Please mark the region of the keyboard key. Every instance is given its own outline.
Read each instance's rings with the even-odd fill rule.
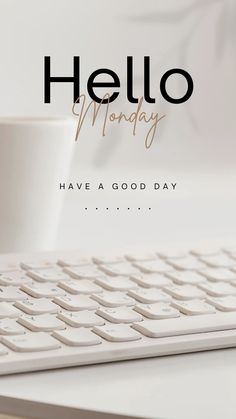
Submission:
[[[55,297],[53,300],[54,303],[57,304],[63,308],[70,311],[91,310],[95,310],[98,308],[98,304],[90,298],[84,295],[71,295],[69,296]]]
[[[120,307],[116,308],[101,308],[97,310],[97,314],[107,320],[113,323],[130,323],[137,322],[142,320],[142,316],[139,314],[134,312],[131,308],[123,307]]]
[[[168,259],[168,261],[167,261],[170,265],[176,269],[183,270],[198,270],[206,268],[206,265],[193,256],[186,256],[188,257],[177,259]]]
[[[25,333],[26,331],[27,330],[15,321],[17,320],[7,318],[5,319],[0,320],[0,335],[21,335]]]
[[[115,276],[129,276],[135,274],[139,272],[138,269],[137,269],[129,263],[127,262],[122,262],[124,263],[119,263],[108,265],[100,265],[100,269],[108,275]]]
[[[157,254],[160,258],[167,259],[175,259],[186,258],[184,257],[188,256],[188,252],[175,249],[168,249],[164,251],[158,251]]]
[[[103,255],[105,256],[100,256],[92,257],[93,262],[97,264],[111,264],[119,262],[125,262],[125,258],[122,256],[107,256]]]
[[[148,252],[148,253],[144,251],[145,252],[139,251],[137,251],[133,253],[129,253],[125,255],[126,259],[132,262],[137,261],[146,261],[155,260],[157,257],[155,253],[156,252]]]
[[[223,311],[236,311],[236,296],[227,296],[225,297],[208,297],[206,301],[210,304],[211,304],[217,309]]]
[[[46,297],[51,298],[55,296],[61,296],[66,295],[66,292],[60,288],[50,283],[35,283],[31,284],[25,284],[21,286],[21,290],[22,290],[29,295],[34,297],[37,298]]]
[[[182,300],[198,299],[199,297],[200,299],[205,297],[205,293],[201,290],[191,285],[171,285],[169,286],[164,288],[164,291],[170,295],[174,298]]]
[[[214,247],[211,246],[207,247],[202,247],[194,248],[194,249],[190,251],[190,253],[196,256],[200,256],[198,257],[205,256],[219,256],[217,255],[222,254],[221,250],[217,247]]]
[[[178,310],[184,314],[189,315],[190,315],[210,314],[215,312],[214,308],[205,302],[201,300],[180,301],[179,301],[176,301],[176,300],[172,302],[173,307],[177,308]]]
[[[24,261],[20,264],[23,269],[28,270],[42,269],[51,267],[55,266],[56,262],[55,260],[43,259],[39,260],[41,259],[36,260],[32,259],[33,260]]]
[[[175,271],[172,273],[166,273],[167,277],[171,279],[177,284],[182,285],[196,285],[200,283],[202,283],[206,281],[206,278],[196,272],[192,271]]]
[[[13,272],[1,273],[0,274],[0,285],[2,285],[9,286],[7,285],[18,286],[26,283],[30,283],[33,281],[22,271],[11,271]]]
[[[127,291],[127,290],[136,288],[137,286],[134,282],[125,277],[120,276],[118,277],[104,277],[96,279],[95,282],[102,287],[108,290],[113,291]]]
[[[164,261],[160,259],[158,259],[154,261],[142,262],[134,262],[133,265],[140,270],[145,273],[151,274],[152,273],[156,273],[167,272],[171,270],[170,266]]]
[[[132,306],[135,304],[135,300],[126,295],[122,293],[117,291],[113,292],[106,291],[100,294],[93,295],[92,298],[100,304],[104,306],[114,308],[112,307],[127,306]]]
[[[107,325],[99,327],[95,327],[94,326],[93,331],[100,336],[105,339],[112,342],[125,342],[137,340],[141,339],[141,335],[134,330],[129,326],[124,324],[120,324],[118,325]]]
[[[235,245],[231,245],[231,246],[224,247],[222,250],[226,253],[230,255],[231,255],[235,256],[236,254],[236,247]]]
[[[94,265],[84,265],[86,266],[69,267],[65,267],[64,270],[67,273],[73,278],[78,279],[94,279],[102,275],[102,272]]]
[[[90,280],[82,280],[84,279],[77,280],[70,280],[63,282],[61,282],[57,285],[66,291],[72,294],[86,294],[99,293],[103,291],[102,288]]]
[[[159,290],[155,288],[149,288],[143,289],[145,288],[138,288],[140,289],[130,290],[128,294],[136,300],[142,303],[148,303],[146,304],[157,302],[167,302],[171,300],[171,298],[165,293],[161,290]]]
[[[95,334],[89,330],[85,328],[81,327],[82,328],[73,329],[69,329],[61,331],[55,331],[52,335],[63,343],[69,346],[88,346],[100,344],[102,342],[100,338]]]
[[[1,261],[0,264],[0,272],[4,273],[12,271],[16,271],[20,269],[20,264],[16,262],[7,262]]]
[[[3,345],[0,344],[0,356],[5,355],[9,354],[8,353],[6,349]]]
[[[236,266],[235,268],[231,268],[231,271],[229,271],[231,274],[231,279],[229,279],[233,282],[236,282]],[[219,268],[218,269],[219,271]]]
[[[209,314],[197,316],[182,316],[178,318],[173,319],[157,320],[145,320],[141,322],[133,324],[133,328],[148,337],[155,338],[167,337],[190,334],[210,332],[218,331],[222,331],[232,329],[236,329],[236,313],[216,313],[214,314]]]
[[[59,311],[59,307],[48,299],[44,298],[40,298],[38,299],[30,299],[22,301],[19,301],[15,303],[15,307],[16,307],[24,312],[24,313],[34,315],[48,313],[54,314],[58,312]]]
[[[34,352],[51,350],[60,348],[59,342],[52,337],[46,333],[39,332],[37,333],[27,333],[23,335],[17,336],[3,336],[1,339],[4,344],[14,351],[19,352]]]
[[[213,267],[218,267],[227,268],[236,267],[236,261],[228,256],[229,255],[220,254],[222,255],[203,257],[202,257],[199,259],[208,265],[208,266]]]
[[[31,316],[25,315],[21,317],[17,320],[19,323],[32,331],[50,331],[63,329],[65,328],[65,324],[56,317],[50,314],[40,314],[42,315],[35,316]]]
[[[84,310],[85,311],[75,312],[65,312],[59,313],[57,317],[61,320],[63,321],[67,324],[73,327],[87,327],[100,326],[105,324],[104,320],[93,312],[92,311]]]
[[[162,274],[158,273],[153,273],[155,274],[139,274],[131,276],[131,279],[139,285],[146,288],[162,288],[165,286],[172,284],[172,281]]]
[[[0,303],[0,319],[5,318],[18,318],[22,313],[16,308],[10,304],[9,303],[1,302]]]
[[[233,272],[228,269],[222,268],[207,268],[207,269],[200,271],[199,270],[199,274],[203,276],[209,280],[215,282],[230,282],[235,280],[236,282],[236,273]]]
[[[90,257],[69,256],[58,260],[58,264],[63,267],[76,266],[80,266],[87,265],[91,264],[92,260]]]
[[[42,282],[58,282],[63,280],[70,279],[70,277],[64,272],[58,268],[51,268],[49,269],[33,270],[29,270],[27,273],[27,275],[37,281]]]
[[[134,309],[136,311],[142,315],[150,319],[162,319],[179,317],[180,315],[179,311],[167,303],[156,303],[152,304],[144,305],[146,304],[140,304],[135,306]]]
[[[0,302],[14,302],[17,300],[23,300],[27,298],[27,295],[16,287],[10,286],[4,286],[6,287],[1,286],[0,289]]]
[[[212,296],[219,297],[229,295],[236,295],[236,288],[229,284],[224,282],[211,283],[207,282],[207,283],[200,284],[199,287],[200,288],[206,292],[208,294]]]

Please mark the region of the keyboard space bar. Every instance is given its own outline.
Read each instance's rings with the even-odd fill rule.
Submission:
[[[219,331],[234,329],[236,330],[236,312],[231,313],[219,313],[207,315],[186,316],[182,316],[178,318],[171,319],[157,320],[145,320],[141,322],[133,324],[133,328],[138,331],[142,334],[148,337],[155,338],[167,337],[190,334]]]

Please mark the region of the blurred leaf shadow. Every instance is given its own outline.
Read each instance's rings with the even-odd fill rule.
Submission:
[[[148,23],[146,24],[154,23],[152,24],[161,23],[165,24],[167,23],[171,24],[173,23],[177,23],[183,20],[196,10],[197,10],[217,2],[222,2],[222,0],[195,0],[190,4],[185,7],[179,8],[173,11],[169,10],[170,11],[160,11],[160,10],[156,12],[139,15],[133,15],[123,17],[123,20],[127,20],[134,23]]]
[[[178,50],[178,54],[176,58],[177,62],[182,64],[183,68],[188,68],[188,53],[194,37],[207,10],[214,5],[222,5],[219,15],[216,27],[215,44],[216,59],[220,60],[222,57],[227,45],[231,43],[235,48],[236,28],[236,0],[193,0],[191,4],[173,11],[164,11],[160,10],[140,15],[134,13],[128,16],[120,15],[119,17],[123,22],[126,21],[130,24],[176,24],[183,21],[190,16],[196,11],[196,18],[186,35],[178,42],[171,46],[169,50],[165,52],[164,57],[158,60],[157,65],[164,64],[167,62],[169,56]],[[113,139],[109,141],[104,142],[97,152],[94,161],[95,166],[102,166],[106,165],[108,159],[114,153],[121,141],[125,141],[127,137],[122,134],[120,127],[113,131]],[[190,123],[194,130],[199,132],[199,128],[198,123],[191,108],[191,104],[187,104],[186,111]],[[161,112],[163,114],[167,114],[170,108],[170,104],[162,101],[158,98],[154,112]],[[135,77],[135,85],[139,86],[143,84],[143,76],[140,75]],[[162,124],[161,130],[159,134],[158,142],[162,139],[166,124]],[[126,81],[121,80],[122,84]],[[156,72],[154,67],[153,72]]]

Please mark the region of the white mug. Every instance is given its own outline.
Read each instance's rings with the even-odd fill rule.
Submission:
[[[49,250],[53,249],[55,239],[57,231],[60,213],[62,207],[63,195],[59,188],[59,183],[66,178],[69,170],[75,142],[75,121],[70,118],[45,119],[41,118],[34,119],[28,118],[5,118],[0,120],[0,252],[30,251]]]

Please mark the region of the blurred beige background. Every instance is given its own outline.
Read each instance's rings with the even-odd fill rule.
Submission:
[[[115,70],[121,79],[122,93],[114,104],[114,110],[131,109],[125,98],[126,75],[126,55],[134,56],[135,80],[135,91],[141,95],[143,90],[143,57],[148,54],[151,58],[151,85],[157,99],[155,109],[167,115],[160,126],[156,140],[148,152],[144,147],[144,133],[140,130],[134,139],[131,134],[131,129],[123,126],[110,128],[105,138],[101,138],[100,129],[92,128],[87,124],[76,147],[70,177],[72,181],[108,180],[139,181],[178,181],[177,193],[157,194],[125,193],[113,195],[92,192],[87,195],[65,192],[65,204],[58,233],[56,248],[94,247],[100,249],[101,241],[108,246],[123,247],[125,242],[129,248],[138,243],[145,247],[152,242],[195,241],[205,237],[220,238],[236,234],[235,218],[236,202],[235,192],[236,134],[235,115],[236,25],[236,0],[131,0],[118,2],[114,0],[40,0],[0,0],[0,42],[1,54],[0,77],[0,116],[46,115],[71,115],[72,89],[69,84],[52,86],[52,104],[43,104],[43,56],[51,55],[53,75],[72,75],[72,57],[78,54],[81,58],[81,91],[85,91],[87,79],[90,73],[101,66]],[[194,92],[189,101],[181,105],[170,105],[161,98],[159,90],[159,81],[164,72],[173,67],[185,68],[192,76],[195,86]],[[183,93],[183,84],[177,79],[169,85],[174,95]],[[129,215],[125,209],[128,205],[136,208],[141,205],[144,209],[140,214],[135,210]],[[106,205],[113,208],[108,214],[105,210]],[[118,215],[115,207],[119,205],[122,209]],[[150,206],[154,209],[151,213],[145,210]],[[83,211],[86,206],[91,209],[87,212]]]
[[[0,78],[0,116],[23,115],[58,115],[71,114],[72,90],[70,84],[56,85],[52,89],[52,104],[43,104],[43,56],[51,55],[53,75],[72,75],[72,57],[78,54],[81,58],[81,92],[86,90],[86,82],[90,73],[99,67],[107,67],[115,70],[121,79],[121,94],[114,104],[115,109],[130,110],[125,97],[126,75],[126,55],[134,56],[135,80],[135,91],[142,95],[143,83],[143,55],[151,56],[152,91],[157,99],[155,109],[168,115],[158,129],[158,136],[152,148],[147,152],[143,145],[143,132],[139,132],[134,141],[130,129],[125,127],[110,128],[105,139],[100,137],[100,129],[92,129],[87,125],[76,148],[73,173],[79,174],[82,167],[95,169],[104,168],[112,171],[114,167],[146,169],[192,171],[222,169],[235,166],[235,100],[236,88],[235,79],[236,59],[235,38],[236,0],[150,0],[146,2],[139,0],[118,1],[112,0],[52,0],[30,1],[0,0],[0,41],[1,55]],[[182,105],[170,105],[160,96],[159,81],[164,72],[173,67],[184,68],[191,74],[195,84],[194,94],[190,100]],[[170,91],[179,94],[184,91],[177,77],[175,81],[170,82]]]

